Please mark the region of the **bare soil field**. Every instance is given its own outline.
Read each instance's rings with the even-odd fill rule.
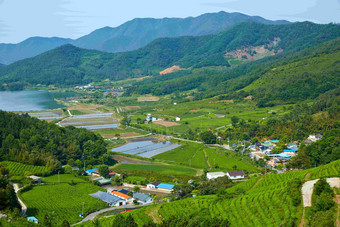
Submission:
[[[165,127],[169,127],[181,125],[175,122],[171,122],[165,121],[160,120],[162,121],[153,121],[153,123],[165,126]]]
[[[155,96],[147,96],[143,97],[138,97],[137,101],[139,102],[150,101],[159,101],[159,97]]]

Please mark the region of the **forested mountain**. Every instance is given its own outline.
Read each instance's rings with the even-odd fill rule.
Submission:
[[[68,43],[72,40],[71,39],[67,39],[55,37],[50,38],[40,37],[31,37],[17,44],[0,44],[0,62],[4,64],[9,64],[18,60],[26,58],[35,56],[44,52],[55,48]]]
[[[147,75],[158,75],[161,70],[174,65],[178,65],[183,68],[195,69],[210,66],[221,66],[226,67],[225,75],[230,79],[243,75],[249,70],[258,68],[256,64],[248,63],[234,69],[230,67],[229,60],[225,54],[238,49],[261,46],[271,53],[277,61],[282,57],[335,38],[340,36],[339,25],[320,25],[307,22],[287,25],[266,25],[254,23],[242,23],[220,34],[195,37],[163,38],[154,41],[145,47],[135,51],[112,54],[81,49],[70,45],[66,45],[50,51],[33,58],[23,60],[0,68],[0,83],[7,83],[20,82],[28,84],[41,84],[72,85],[107,79],[116,80]],[[216,71],[209,74],[219,78],[215,83],[225,80],[220,71]],[[171,74],[168,78],[173,78]],[[199,81],[196,77],[194,80]]]
[[[203,35],[214,34],[226,29],[233,25],[242,22],[254,22],[266,24],[288,24],[291,22],[283,21],[272,21],[256,16],[249,16],[239,13],[232,13],[221,12],[217,13],[208,13],[197,17],[179,18],[165,18],[161,19],[145,18],[138,18],[127,22],[120,26],[115,28],[107,27],[96,30],[88,35],[82,37],[70,43],[76,46],[88,49],[94,49],[109,52],[120,52],[134,50],[144,46],[157,38],[166,37],[193,36],[199,36]]]
[[[161,75],[138,82],[131,87],[127,94],[135,93],[161,95],[170,94],[176,91],[185,91],[195,89],[199,89],[194,96],[198,99],[206,98],[220,95],[218,99],[235,100],[241,100],[245,97],[251,95],[257,100],[260,107],[282,103],[292,103],[310,98],[313,99],[329,90],[339,87],[340,83],[339,70],[340,49],[339,38],[317,46],[309,48],[289,54],[285,53],[246,64],[240,66],[234,69],[218,68],[213,67],[182,71],[167,75]]]
[[[87,165],[100,164],[106,163],[110,160],[109,155],[106,155],[106,147],[103,138],[85,129],[79,129],[72,127],[68,127],[62,128],[53,123],[49,123],[33,118],[28,115],[21,115],[0,111],[0,161],[5,160],[18,162],[32,165],[47,166],[51,172],[59,168],[70,159],[86,161]]]
[[[187,35],[194,36],[213,34],[217,33],[231,26],[241,22],[249,21],[267,24],[288,24],[288,21],[272,21],[256,16],[249,16],[238,13],[232,13],[221,12],[217,13],[208,13],[197,17],[181,18],[165,18],[161,19],[145,18],[138,18],[127,22],[115,28],[110,27],[106,27],[96,30],[89,34],[74,40],[55,37],[51,38],[39,37],[31,37],[17,44],[0,44],[0,63],[9,64],[26,58],[33,57],[52,49],[69,43],[75,46],[89,49],[93,49],[108,52],[117,52],[133,50],[137,49],[145,45],[158,38],[165,37],[175,37]]]

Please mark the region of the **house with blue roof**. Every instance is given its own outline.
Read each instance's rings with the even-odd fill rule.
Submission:
[[[38,223],[38,219],[33,216],[29,216],[31,217],[27,217],[27,220],[35,223]]]
[[[98,168],[93,168],[95,169],[90,169],[85,171],[87,175],[91,175],[93,172],[98,170]]]
[[[162,189],[172,190],[174,186],[175,185],[162,183],[158,185],[157,188]]]

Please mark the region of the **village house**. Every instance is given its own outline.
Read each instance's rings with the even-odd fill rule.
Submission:
[[[219,177],[223,177],[226,176],[226,173],[222,172],[208,172],[207,175],[206,174],[208,180],[214,179]]]
[[[157,181],[154,181],[149,183],[145,186],[149,189],[156,189],[157,187],[161,182]]]
[[[125,203],[131,203],[133,200],[134,199],[130,196],[121,192],[113,190],[112,192],[111,190],[111,194],[112,194],[124,200],[125,201],[127,202]]]
[[[227,172],[227,174],[228,178],[233,180],[234,179],[241,179],[245,178],[245,175],[243,171],[230,171],[232,172]]]
[[[176,116],[175,119],[175,121],[181,121],[181,118]]]
[[[143,205],[147,204],[151,204],[153,202],[153,198],[151,197],[149,193],[144,193],[134,192],[133,194],[133,198],[136,199],[139,204]]]
[[[152,182],[151,182],[146,185],[147,187],[147,189],[157,189],[168,190],[172,191],[172,190],[174,186],[175,185],[162,183],[158,181],[154,181]]]
[[[321,139],[322,137],[322,135],[318,134],[316,135],[309,135],[309,137],[307,139],[313,142],[315,142]]]
[[[97,198],[107,203],[108,203],[109,206],[122,206],[126,205],[126,201],[122,199],[107,192],[99,191],[97,192],[89,195],[95,198]]]

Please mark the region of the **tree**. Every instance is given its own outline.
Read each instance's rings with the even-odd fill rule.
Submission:
[[[140,187],[136,186],[134,186],[133,191],[135,192],[139,192],[140,191]]]
[[[235,165],[232,167],[234,171],[235,170],[237,169],[237,165]]]
[[[109,169],[107,165],[100,165],[99,167],[98,165],[98,170],[100,175],[105,178],[107,178],[109,175]]]
[[[216,136],[210,131],[205,131],[207,132],[202,132],[200,135],[201,140],[205,143],[208,144],[215,144],[216,142]]]
[[[236,126],[239,121],[239,117],[235,116],[232,116],[231,119],[233,128],[234,127],[236,127]]]
[[[70,225],[68,221],[66,220],[65,219],[62,223],[62,227],[70,227]]]

